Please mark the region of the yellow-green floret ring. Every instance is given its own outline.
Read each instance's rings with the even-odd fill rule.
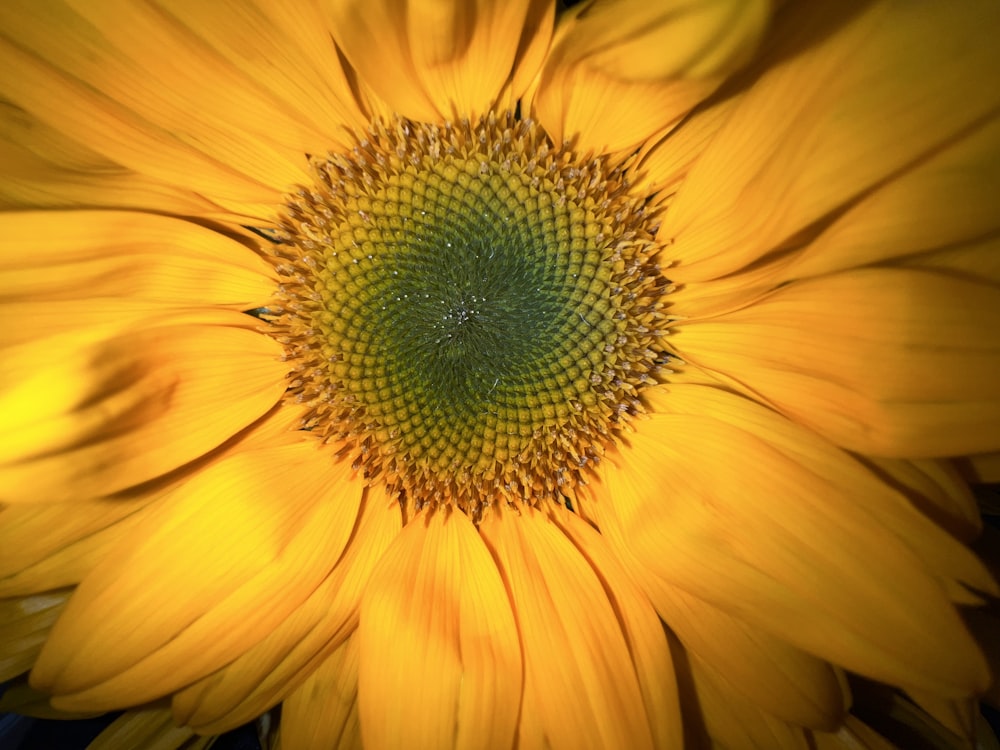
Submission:
[[[651,259],[653,242],[641,199],[630,195],[623,171],[551,146],[533,125],[506,113],[455,125],[429,125],[400,119],[374,128],[351,153],[312,159],[317,184],[290,197],[278,254],[282,301],[274,332],[285,345],[294,368],[288,394],[311,408],[305,426],[347,444],[370,481],[383,481],[412,505],[450,503],[475,516],[492,502],[537,503],[567,494],[639,405],[637,390],[651,382],[661,354],[663,280]]]

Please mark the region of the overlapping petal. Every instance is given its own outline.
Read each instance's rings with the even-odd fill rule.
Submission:
[[[884,493],[889,491],[863,471],[851,471],[835,449],[819,451],[813,435],[748,400],[700,385],[653,390],[649,397],[655,413],[603,473],[612,496],[633,498],[620,506],[626,540],[648,575],[656,576],[829,661],[885,681],[922,687],[949,696],[962,696],[984,688],[989,679],[981,654],[946,597],[944,585],[933,575],[958,558],[974,584],[995,591],[995,585],[962,545],[932,525],[924,530],[927,548],[914,551],[869,506],[879,506],[880,514],[896,505],[892,515],[905,522],[909,513]],[[790,444],[793,434],[813,459],[804,463]],[[944,654],[938,644],[948,642],[951,648]]]
[[[387,0],[330,0],[324,4],[330,29],[346,58],[361,77],[394,111],[407,117],[428,122],[439,122],[464,117],[475,117],[489,110],[513,77],[517,82],[530,78],[546,46],[555,15],[552,0],[477,0],[458,4],[444,0],[431,0],[426,2]],[[511,99],[516,99],[522,92],[514,91]]]
[[[993,40],[1000,10],[975,3],[941,4],[886,1],[874,3],[850,2],[789,3],[775,21],[774,42],[759,62],[761,73],[688,178],[658,233],[675,265],[671,272],[675,280],[692,281],[718,278],[793,245],[803,231],[975,130],[1000,105],[1000,94],[992,82],[1000,66],[1000,54]]]
[[[480,532],[496,558],[513,604],[524,657],[524,692],[517,744],[530,748],[546,743],[553,748],[575,748],[591,744],[608,748],[652,748],[652,732],[645,714],[641,688],[621,625],[601,581],[581,553],[542,512],[527,507],[519,514],[510,511],[490,512],[480,525]]]
[[[189,316],[188,325],[180,315],[176,324],[135,330],[104,338],[100,329],[68,333],[8,349],[5,354],[10,380],[0,395],[0,443],[4,447],[0,479],[4,502],[41,501],[51,502],[108,495],[161,476],[208,453],[268,411],[281,397],[286,366],[280,360],[282,348],[275,341],[252,330],[254,320],[242,314],[217,312]],[[215,411],[207,412],[204,404],[215,404]]]
[[[102,565],[82,582],[52,634],[32,674],[32,683],[60,696],[55,700],[64,708],[104,709],[148,701],[177,689],[227,664],[253,645],[309,596],[338,558],[348,540],[357,515],[359,495],[351,490],[349,465],[332,463],[314,440],[241,453],[221,461],[186,482],[144,519],[133,539],[110,551]],[[148,588],[149,575],[156,575],[157,589]],[[257,605],[263,599],[270,603],[265,609]]]
[[[497,566],[469,518],[459,511],[416,514],[383,556],[366,589],[361,605],[358,634],[360,658],[358,689],[362,736],[366,745],[377,748],[407,747],[432,749],[441,747],[508,748],[513,744],[521,702],[523,660],[511,602]]]
[[[372,572],[385,551],[398,534],[402,524],[399,503],[374,486],[364,492],[359,519],[343,554],[329,574],[288,617],[265,634],[264,638],[225,667],[179,691],[172,697],[175,719],[210,734],[229,730],[256,717],[283,699],[340,648],[357,627],[360,601]]]
[[[1000,288],[977,280],[922,269],[866,268],[789,283],[742,309],[682,325],[675,342],[689,362],[729,375],[763,400],[840,445],[861,453],[889,457],[929,458],[992,451],[1000,448],[1000,436],[995,429],[1000,409],[1000,303]]]
[[[628,149],[674,125],[724,81],[726,76],[749,59],[764,33],[771,4],[766,0],[675,0],[653,3],[630,0],[597,0],[582,4],[561,16],[552,49],[543,68],[532,103],[539,119],[556,142],[573,141],[581,152],[614,152]]]

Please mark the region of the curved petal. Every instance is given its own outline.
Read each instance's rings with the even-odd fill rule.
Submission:
[[[598,576],[583,555],[553,522],[542,512],[527,507],[518,513],[512,509],[492,510],[482,521],[479,530],[496,559],[514,605],[524,657],[524,691],[518,738],[519,747],[547,746],[559,750],[591,745],[607,748],[652,748],[652,737],[644,706],[641,689],[621,625]]]
[[[4,164],[4,180],[0,182],[0,209],[9,210],[32,208],[112,208],[135,209],[180,215],[240,221],[240,217],[229,215],[216,205],[183,186],[167,184],[129,169],[76,142],[68,135],[39,121],[23,110],[7,102],[0,102],[0,164]]]
[[[167,325],[105,337],[101,330],[72,332],[6,350],[5,355],[10,383],[0,393],[0,481],[3,502],[43,501],[52,502],[107,495],[156,478],[208,453],[273,407],[285,389],[282,347],[270,338],[247,328],[256,322],[246,315],[221,312],[192,315],[198,325]]]
[[[898,750],[900,749],[883,737],[866,724],[853,716],[848,716],[844,724],[840,729],[833,733],[815,732],[813,736],[817,750]]]
[[[705,726],[712,739],[727,750],[811,750],[806,731],[802,728],[782,721],[760,710],[758,706],[731,687],[725,676],[693,657],[690,663],[694,685]]]
[[[412,1],[388,0],[329,0],[325,5],[331,33],[360,77],[397,113],[416,120],[435,122],[475,117],[487,111],[511,79],[520,62],[535,63],[538,37],[547,38],[551,31],[554,8],[552,0],[472,0],[458,4],[447,0]],[[518,82],[528,76],[517,75]],[[521,92],[512,92],[515,99]]]
[[[300,40],[323,38],[316,16],[309,22],[307,4],[292,14],[262,3],[258,6],[187,5],[180,11],[114,0],[91,2],[6,3],[0,11],[0,65],[18,73],[5,77],[0,94],[50,126],[65,130],[82,143],[115,162],[170,184],[186,187],[231,210],[267,219],[284,190],[307,180],[305,154],[343,142],[343,120],[337,113],[350,98],[347,85],[336,86],[337,56],[328,40],[328,71],[314,79],[331,82],[332,91],[318,92],[303,71],[295,69]],[[311,119],[321,127],[319,133],[303,124]]]
[[[257,642],[309,596],[340,555],[353,527],[359,500],[351,485],[348,462],[334,463],[328,449],[317,440],[239,453],[206,469],[181,486],[145,519],[132,540],[111,551],[104,563],[82,582],[52,633],[32,673],[32,684],[55,693],[54,705],[66,709],[111,709],[145,702],[168,693],[227,664]]]
[[[652,598],[660,614],[688,651],[709,669],[725,676],[727,688],[740,694],[743,699],[777,720],[817,729],[835,728],[842,719],[849,703],[849,698],[835,670],[826,662],[803,652],[774,637],[679,589],[653,580],[649,584]]]
[[[1000,65],[1000,50],[994,42],[994,30],[1000,22],[1000,8],[971,3],[958,5],[887,0],[872,3],[826,0],[786,5],[775,24],[774,44],[760,64],[763,71],[685,182],[657,234],[674,263],[670,277],[679,282],[722,277],[792,243],[803,230],[966,134],[1000,105],[1000,91],[994,84]]]
[[[5,682],[31,669],[52,627],[72,592],[68,589],[12,599],[0,600],[0,682]]]
[[[766,27],[770,6],[769,0],[679,0],[651,3],[640,0],[598,0],[578,6],[562,15],[557,33],[532,103],[537,116],[557,144],[572,139],[580,152],[615,152],[630,148],[679,121],[683,116],[718,87],[724,78],[751,57]]]
[[[699,385],[652,389],[648,396],[653,412],[623,451],[609,455],[614,465],[603,472],[611,497],[632,496],[620,511],[625,538],[649,575],[656,576],[806,651],[875,679],[933,690],[945,696],[960,697],[984,688],[989,678],[980,653],[925,561],[949,570],[951,555],[962,559],[961,567],[980,585],[997,590],[974,557],[945,532],[923,528],[922,539],[930,547],[917,556],[885,521],[886,509],[910,526],[915,522],[889,490],[829,447],[820,452],[813,436],[751,401]],[[791,447],[797,437],[801,449]]]
[[[1000,288],[950,274],[915,269],[867,268],[790,283],[748,307],[703,321],[687,321],[676,329],[673,342],[687,361],[731,376],[778,409],[844,447],[860,453],[890,457],[929,458],[1000,450],[1000,377]]]
[[[161,481],[146,484],[136,491],[130,491],[110,497],[89,499],[75,498],[68,503],[23,503],[0,507],[0,597],[23,596],[77,584],[105,559],[109,551],[121,541],[130,537],[140,520],[173,489],[207,464],[239,451],[267,445],[281,445],[306,439],[307,433],[290,430],[289,407],[275,409],[238,434],[210,456],[190,464]]]
[[[461,511],[420,512],[406,524],[373,573],[362,600],[358,633],[360,660],[358,691],[363,744],[378,748],[509,748],[513,744],[521,700],[522,678],[521,648],[509,597],[495,563],[471,521]]]
[[[126,712],[105,728],[97,738],[87,746],[88,750],[120,750],[124,748],[143,748],[143,750],[197,750],[198,745],[190,743],[194,735],[190,729],[176,726],[173,722],[169,710],[160,708]]]
[[[601,580],[610,601],[617,614],[633,660],[654,742],[654,748],[679,748],[684,744],[678,690],[668,642],[661,622],[651,603],[623,565],[615,556],[606,539],[590,525],[574,513],[554,512],[553,519],[587,559]]]
[[[285,750],[339,749],[348,750],[361,747],[360,722],[358,708],[359,638],[352,636],[346,640],[282,703],[281,722],[281,747]]]
[[[116,322],[123,329],[131,322],[163,316],[182,308],[246,310],[264,306],[277,288],[273,268],[247,246],[227,236],[186,221],[156,215],[119,211],[27,211],[0,213],[0,315],[22,317],[21,325],[9,327],[0,337],[0,344],[7,347],[73,329],[108,326]]]
[[[1000,218],[996,209],[995,197],[1000,189],[1000,112],[994,112],[984,121],[969,129],[934,153],[852,205],[796,256],[794,262],[781,274],[786,278],[798,278],[836,272],[850,268],[907,258],[913,263],[934,267],[934,259],[919,258],[925,253],[944,250],[956,262],[956,248],[980,242],[1000,232]],[[963,270],[976,278],[1000,279],[1000,250],[994,244],[991,250],[975,253],[975,262],[962,269],[960,263],[950,263],[955,270]]]
[[[215,734],[227,731],[251,720],[278,703],[320,666],[356,630],[360,600],[373,570],[384,552],[399,533],[402,525],[399,502],[373,486],[364,492],[362,510],[352,537],[336,566],[308,598],[281,623],[273,627],[266,637],[224,668],[179,691],[173,698],[174,716],[179,723],[188,724],[201,733]]]
[[[862,461],[869,465],[889,483],[896,487],[918,508],[926,515],[965,543],[972,543],[978,536],[982,527],[981,517],[973,493],[952,462],[932,459],[917,460],[887,459],[864,457]]]
[[[731,686],[765,712],[787,722],[814,728],[834,727],[842,719],[850,698],[841,676],[826,662],[806,653],[771,635],[646,572],[643,565],[634,555],[623,533],[621,517],[630,517],[640,509],[621,493],[612,496],[599,486],[594,488],[592,506],[603,535],[623,560],[664,621],[687,651],[718,672],[723,673]]]

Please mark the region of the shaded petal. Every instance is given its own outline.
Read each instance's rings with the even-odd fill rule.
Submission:
[[[675,587],[651,581],[652,598],[659,612],[687,649],[710,669],[725,677],[727,688],[738,692],[742,698],[776,719],[816,729],[835,728],[842,719],[850,699],[838,675],[830,665],[694,597]]]
[[[1000,483],[1000,452],[992,452],[964,457],[959,463],[964,476],[968,477],[970,481],[980,483]]]
[[[117,211],[7,212],[0,216],[0,289],[4,290],[0,311],[6,318],[17,314],[23,321],[0,335],[0,344],[7,346],[78,328],[107,326],[116,322],[122,329],[131,322],[166,315],[179,308],[226,308],[239,311],[264,306],[277,288],[272,267],[247,246],[222,234],[189,222],[156,215]]]
[[[728,750],[811,750],[805,730],[782,721],[760,710],[758,706],[730,686],[724,675],[694,658],[691,662],[691,669],[698,702],[707,731],[714,741]]]
[[[815,728],[835,727],[842,717],[851,698],[841,675],[826,662],[791,646],[787,643],[654,576],[647,575],[643,565],[635,556],[623,532],[620,515],[628,518],[641,509],[629,501],[639,499],[619,493],[612,497],[597,486],[593,506],[601,531],[627,565],[663,620],[677,637],[685,649],[718,672],[725,674],[728,683],[764,711],[787,722]]]
[[[547,746],[555,749],[591,746],[638,749],[652,747],[652,737],[645,713],[641,689],[621,625],[597,574],[573,543],[541,512],[528,507],[519,512],[496,509],[485,516],[479,530],[496,558],[514,606],[524,657],[524,692],[517,744],[524,747]]]
[[[130,536],[141,518],[162,498],[207,464],[239,451],[267,445],[279,445],[305,440],[307,433],[290,431],[290,425],[295,420],[295,410],[287,406],[274,409],[211,454],[158,481],[145,484],[140,488],[110,497],[83,500],[77,497],[67,503],[38,504],[24,503],[0,507],[0,597],[21,596],[77,584],[107,556],[108,551]]]
[[[379,748],[406,747],[421,748],[461,747],[508,748],[513,744],[521,698],[522,678],[521,648],[508,594],[495,563],[471,521],[461,511],[420,512],[406,524],[373,573],[362,600],[358,633],[360,654],[359,705],[364,745]]]
[[[5,682],[31,669],[53,624],[61,612],[70,594],[71,590],[60,590],[14,599],[0,600],[0,682]]]
[[[540,121],[556,143],[573,139],[578,151],[614,152],[631,148],[678,121],[720,85],[726,75],[750,59],[764,31],[770,8],[768,0],[673,0],[653,4],[639,0],[596,0],[564,13],[532,103]]]
[[[1000,288],[955,276],[925,271],[884,268],[867,268],[790,283],[746,308],[703,321],[689,321],[678,328],[674,342],[687,361],[733,376],[768,403],[839,444],[857,452],[878,456],[923,458],[1000,450],[1000,434],[995,428],[1000,416]]]
[[[48,528],[53,528],[66,539],[64,544],[48,552],[35,562],[20,561],[15,551],[6,561],[10,566],[0,583],[0,595],[7,597],[28,595],[78,583],[104,560],[108,552],[129,537],[151,505],[147,502],[121,503],[127,507],[121,514],[105,511],[95,514],[80,509],[92,505],[88,503],[71,506],[67,504],[25,504],[7,507],[0,514],[0,520],[9,521],[22,531],[20,537],[4,533],[2,537],[23,540],[28,529],[37,529],[36,533],[44,535]],[[40,523],[53,515],[64,516],[48,527]],[[78,515],[86,522],[78,526],[68,519]],[[52,510],[52,514],[29,513],[43,509]]]
[[[648,572],[806,651],[875,679],[933,690],[944,696],[961,697],[985,687],[989,679],[980,653],[946,597],[944,587],[926,570],[957,572],[950,558],[961,559],[962,575],[994,592],[997,588],[974,557],[945,532],[919,527],[912,510],[888,489],[830,446],[823,452],[816,437],[751,401],[702,386],[678,386],[647,391],[653,413],[631,440],[627,451],[609,454],[610,466],[603,473],[611,498],[632,497],[618,509],[627,541]],[[919,532],[925,546],[918,555],[883,521],[891,517]]]
[[[87,746],[87,750],[121,750],[125,748],[141,748],[145,750],[177,750],[182,747],[186,750],[194,750],[200,746],[197,742],[192,745],[186,744],[195,736],[191,729],[176,726],[168,709],[146,709],[135,711],[129,711],[114,721],[91,743]]]
[[[717,101],[711,100],[704,102],[679,124],[647,147],[643,152],[637,165],[632,168],[636,182],[648,190],[659,194],[658,202],[663,202],[674,194],[683,182],[691,168],[709,147],[714,136],[727,120],[739,100],[739,95],[734,94]]]
[[[333,463],[325,447],[313,441],[240,453],[219,462],[190,479],[148,515],[130,541],[111,551],[104,563],[83,581],[54,630],[32,674],[32,684],[57,694],[53,704],[63,708],[109,709],[149,701],[178,688],[230,662],[262,638],[304,600],[327,574],[347,542],[359,506],[346,462]]]
[[[678,690],[668,643],[661,621],[649,600],[621,562],[614,554],[606,539],[590,525],[573,513],[559,512],[553,519],[587,559],[601,580],[607,595],[617,615],[628,645],[640,687],[655,746],[659,748],[679,748],[684,744]]]
[[[961,270],[973,278],[1000,281],[1000,250],[994,241],[1000,226],[995,197],[1000,191],[1000,113],[996,112],[899,176],[874,190],[849,208],[797,255],[794,263],[782,274],[787,279],[825,274],[861,266],[906,258],[919,267]],[[993,236],[993,242],[977,251],[974,247]],[[918,256],[932,251],[942,254],[925,259]],[[962,263],[962,247],[973,262]]]
[[[200,325],[169,325],[126,333],[102,341],[102,331],[74,332],[7,350],[5,355],[12,384],[0,393],[0,458],[0,486],[5,487],[3,501],[64,501],[110,494],[160,476],[206,454],[273,407],[285,389],[282,347],[272,339],[248,328],[257,321],[236,313],[207,313],[193,316]]]
[[[952,462],[932,459],[913,460],[861,457],[862,461],[871,466],[891,484],[899,489],[923,513],[964,542],[969,543],[977,538],[983,526],[974,495]]]
[[[752,58],[768,21],[771,3],[767,0],[663,0],[655,4],[636,0],[595,0],[575,13],[569,13],[561,22],[570,24],[570,30],[550,54],[550,59],[569,65],[584,60],[614,77],[629,81],[652,81],[675,78],[699,78],[730,74],[741,67]]]
[[[835,732],[830,733],[822,732],[813,732],[813,737],[817,750],[900,750],[897,747],[856,717],[848,716],[843,726]]]
[[[282,703],[281,722],[281,747],[285,750],[307,750],[322,748],[347,750],[361,747],[360,724],[358,706],[359,642],[358,637],[349,637]]]
[[[716,278],[745,266],[790,242],[802,230],[963,135],[1000,104],[1000,90],[993,84],[1000,66],[1000,49],[994,43],[994,30],[1000,22],[1000,7],[888,1],[874,3],[825,1],[787,5],[775,20],[774,45],[761,62],[762,72],[685,183],[658,233],[659,240],[670,245],[671,277],[677,281]]]
[[[73,4],[6,3],[0,13],[0,27],[5,30],[0,46],[0,64],[18,74],[5,78],[0,94],[49,125],[70,132],[83,143],[116,163],[172,184],[187,187],[232,210],[263,218],[274,216],[272,206],[291,185],[307,180],[305,155],[312,147],[330,147],[344,124],[338,120],[317,134],[302,125],[308,118],[291,113],[286,92],[302,90],[287,83],[301,74],[288,68],[290,54],[298,46],[281,40],[291,32],[313,39],[321,33],[317,23],[311,36],[301,19],[308,5],[293,14],[242,6],[239,12],[227,13],[223,6],[187,6],[179,17],[161,8],[113,0]],[[256,57],[246,53],[287,47],[287,53]],[[216,30],[212,12],[225,14],[228,23]],[[316,102],[349,101],[345,96],[316,97]],[[330,116],[335,107],[329,105],[323,115]],[[274,83],[285,84],[280,95]],[[327,55],[337,64],[334,50]]]
[[[474,0],[457,4],[448,0],[431,0],[427,2],[400,2],[396,0],[330,0],[325,4],[330,31],[359,76],[396,112],[412,119],[433,123],[486,113],[523,60],[529,69],[538,63],[538,46],[550,35],[555,11],[551,0]],[[523,85],[530,74],[528,70],[515,77]],[[512,92],[515,100],[521,92]]]
[[[228,214],[205,198],[180,185],[170,185],[131,170],[74,141],[56,128],[44,124],[20,108],[0,101],[0,164],[4,164],[4,180],[0,182],[0,209],[100,207],[140,209],[177,215],[199,216],[232,220],[240,218]]]
[[[6,687],[0,698],[0,713],[15,713],[20,715],[46,719],[57,719],[61,720],[87,718],[99,715],[105,712],[77,713],[65,712],[57,710],[50,705],[49,695],[31,688],[26,681],[19,679]]]
[[[226,667],[178,692],[172,700],[177,723],[189,724],[201,733],[211,734],[227,731],[251,720],[278,703],[325,661],[357,628],[360,599],[375,566],[402,526],[400,504],[379,488],[371,487],[364,491],[362,510],[353,534],[342,557],[331,572],[300,606],[256,644]]]

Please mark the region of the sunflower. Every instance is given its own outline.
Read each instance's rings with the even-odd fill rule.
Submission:
[[[174,747],[239,726],[279,707],[281,748],[888,748],[863,718],[864,686],[875,686],[958,746],[984,731],[973,701],[991,687],[990,666],[967,623],[1000,589],[970,545],[982,530],[970,483],[1000,480],[1000,95],[997,3],[812,0],[591,0],[560,9],[547,0],[365,1],[6,0],[0,7],[3,373],[0,389],[0,679],[14,680],[0,707],[74,717],[125,709],[94,747]]]

